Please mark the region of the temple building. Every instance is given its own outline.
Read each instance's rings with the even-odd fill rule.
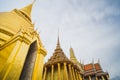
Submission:
[[[42,74],[44,62],[44,58],[46,54],[46,51],[43,46],[39,36],[40,36],[34,29],[34,25],[32,22],[31,18],[31,14],[33,3],[21,9],[15,9],[9,12],[0,12],[0,80],[42,80]]]
[[[97,63],[95,63],[93,62],[85,65],[79,62],[75,56],[74,52],[72,48],[70,48],[70,59],[66,57],[66,56],[60,45],[59,39],[59,35],[58,38],[56,48],[54,51],[53,56],[52,55],[48,61],[49,62],[44,63],[44,58],[47,54],[47,52],[45,48],[43,46],[39,33],[38,34],[36,30],[34,30],[34,25],[32,22],[31,18],[31,14],[33,3],[32,3],[27,6],[21,9],[15,9],[9,12],[0,12],[0,80],[111,80],[109,79],[109,75],[108,73],[103,71],[99,62]]]
[[[84,76],[84,80],[109,80],[109,74],[108,73],[103,71],[100,64],[99,65],[99,61],[98,63],[92,63],[84,65],[83,64]]]
[[[47,61],[49,62],[45,63],[43,73],[43,80],[82,80],[82,76],[81,73],[82,75],[80,68],[67,58],[64,53],[61,47],[60,48],[59,38],[58,36],[58,40],[56,48],[53,54],[53,56],[51,56],[51,58]]]

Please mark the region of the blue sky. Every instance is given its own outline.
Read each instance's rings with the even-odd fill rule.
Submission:
[[[84,61],[85,65],[87,63],[91,63],[93,58],[94,59],[96,63],[99,58],[101,62],[101,64],[104,70],[109,72],[111,78],[117,76],[119,76],[120,72],[120,67],[119,69],[120,63],[120,13],[120,0],[36,0],[36,1],[33,7],[32,16],[32,20],[34,24],[35,22],[35,30],[36,28],[39,33],[40,31],[40,37],[44,45],[48,52],[48,54],[45,59],[45,62],[52,55],[56,46],[56,44],[58,33],[58,29],[59,27],[60,40],[61,46],[66,55],[69,57],[69,49],[71,45],[74,50],[75,54],[78,60]],[[9,11],[13,10],[15,8],[19,9],[31,3],[33,1],[31,0],[0,0],[0,12]]]

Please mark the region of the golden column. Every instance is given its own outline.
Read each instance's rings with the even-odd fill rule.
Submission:
[[[96,75],[96,80],[98,80],[98,77]]]
[[[110,80],[108,75],[106,75],[107,79],[108,80]]]
[[[72,67],[73,79],[74,80],[76,80],[75,75],[74,68]]]
[[[102,80],[105,80],[103,76],[102,75]]]
[[[60,63],[58,63],[58,80],[61,80],[60,69]]]
[[[82,80],[82,78],[80,74],[78,72],[79,80]]]
[[[75,68],[76,79],[79,80],[78,77],[76,69]]]
[[[79,75],[80,75],[77,71],[78,80],[80,80],[81,79]]]
[[[89,76],[89,80],[91,80],[91,76]]]
[[[46,79],[47,68],[45,66],[44,77],[43,75],[43,80],[47,80]]]
[[[66,66],[66,61],[64,64],[64,79],[67,80],[68,80],[68,74]]]
[[[71,80],[73,80],[73,77],[71,69],[71,64],[69,64],[69,68],[70,76]]]
[[[52,65],[51,68],[51,80],[53,80],[54,74],[54,65]]]

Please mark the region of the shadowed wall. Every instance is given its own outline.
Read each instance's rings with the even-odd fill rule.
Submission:
[[[24,65],[20,78],[20,80],[31,80],[32,78],[32,74],[34,66],[37,53],[37,46],[36,42],[37,41],[33,42],[30,46],[26,59]]]

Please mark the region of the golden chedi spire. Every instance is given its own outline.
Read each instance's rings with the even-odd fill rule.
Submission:
[[[75,55],[72,47],[70,47],[70,59],[73,63],[79,67],[81,71],[83,71],[82,68],[82,66],[80,62],[79,63]]]
[[[33,6],[33,5],[35,2],[35,0],[32,2],[32,3],[18,10],[18,12],[20,12],[23,16],[24,17],[30,21],[31,23],[31,14]],[[16,8],[16,10],[17,10],[17,9]]]
[[[33,4],[34,3],[30,4],[29,5],[24,7],[25,8],[20,9],[20,11],[27,15],[29,17],[31,17],[31,13]]]
[[[61,49],[59,39],[59,34],[58,37],[56,49]]]
[[[70,47],[70,60],[75,63],[77,63],[78,62],[75,55],[72,47]]]

